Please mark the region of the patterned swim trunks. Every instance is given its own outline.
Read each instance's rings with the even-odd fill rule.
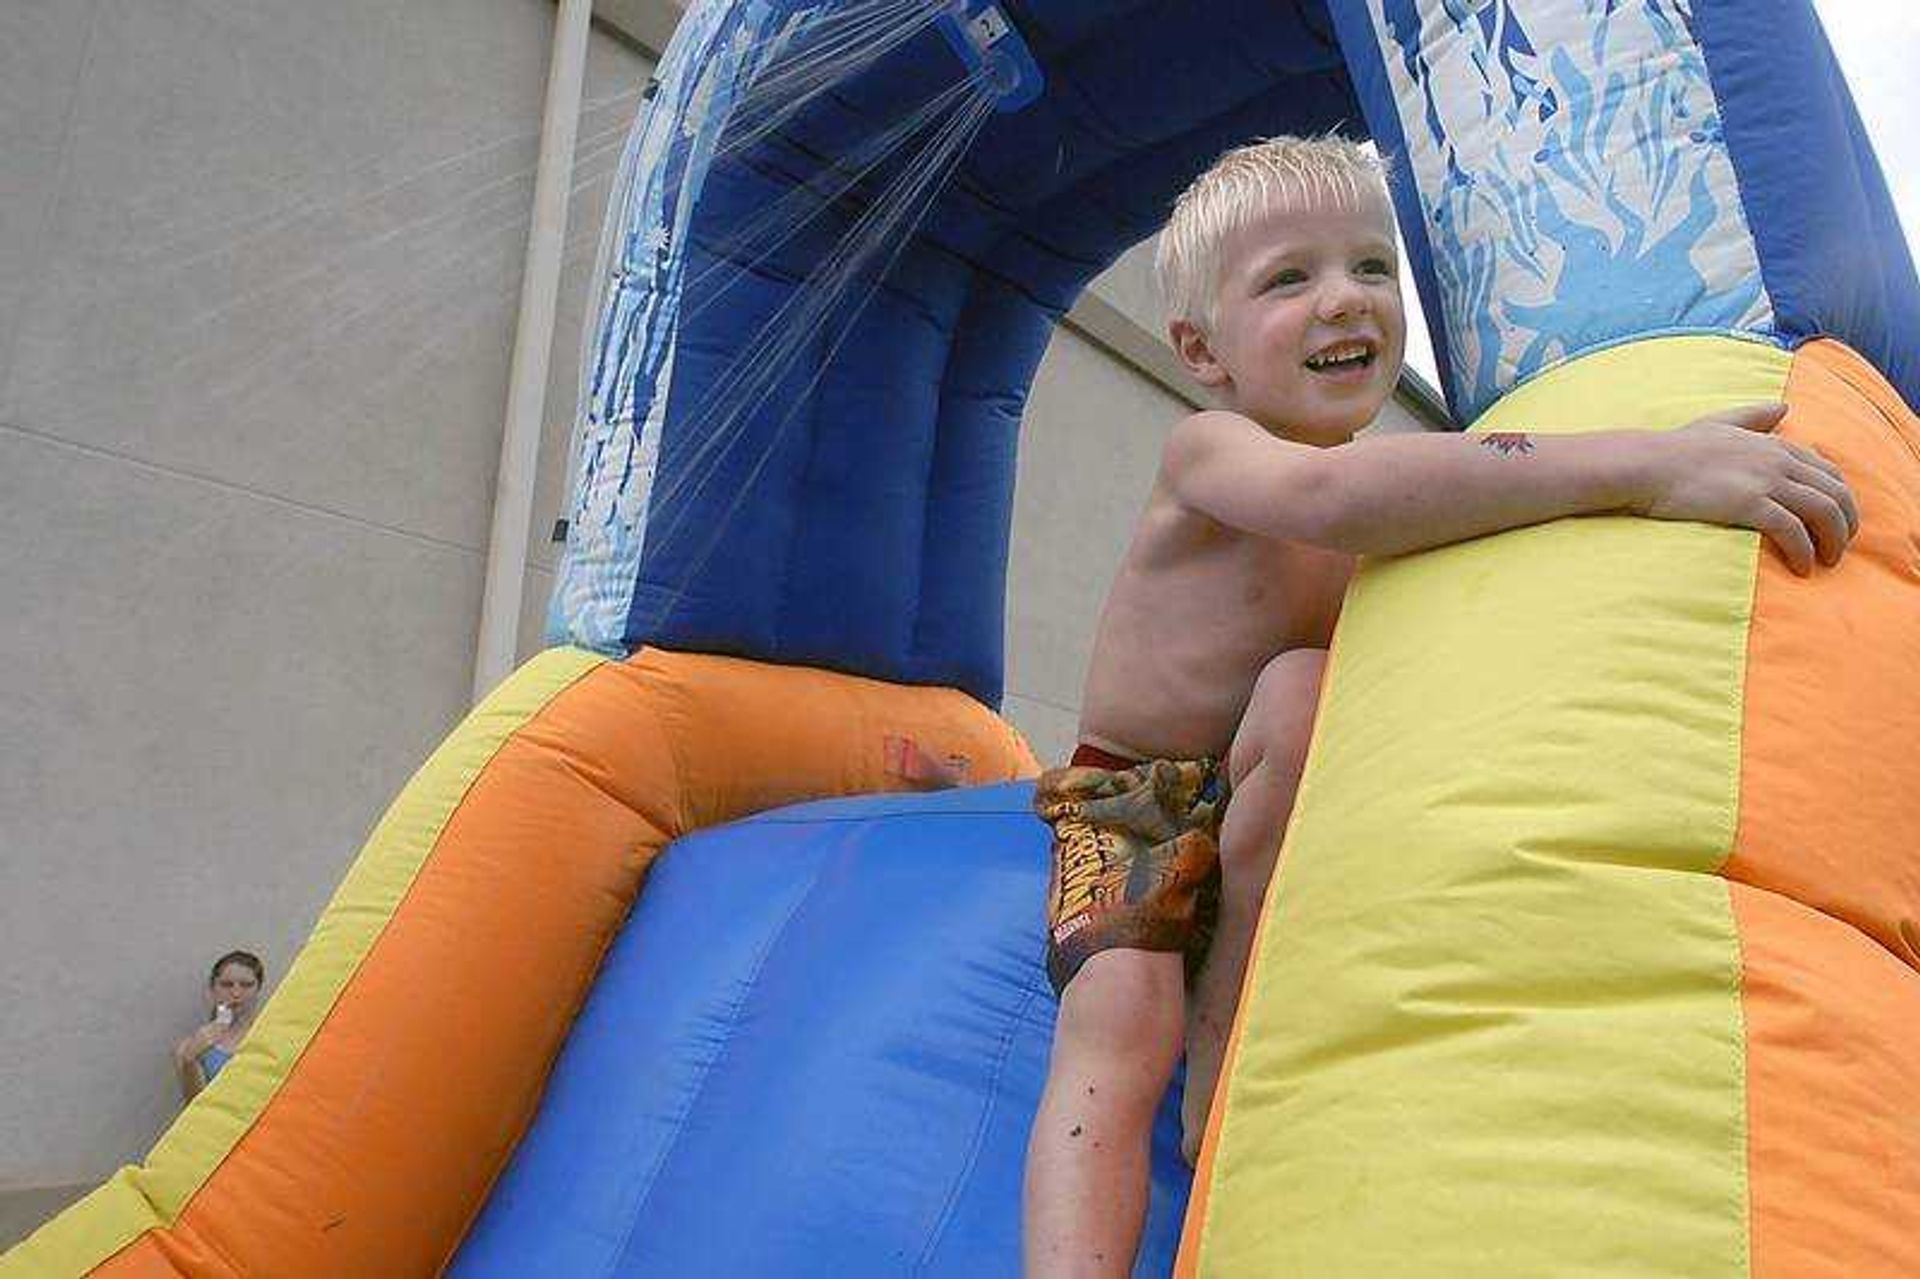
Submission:
[[[1036,785],[1034,811],[1053,828],[1053,863],[1049,894],[1048,972],[1056,993],[1062,992],[1087,959],[1106,949],[1124,948],[1184,953],[1189,982],[1204,957],[1218,906],[1218,833],[1228,797],[1227,777],[1216,761],[1129,761],[1083,744],[1067,767],[1047,770]]]

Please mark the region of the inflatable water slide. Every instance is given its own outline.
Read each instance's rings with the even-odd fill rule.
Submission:
[[[433,754],[371,835],[240,1054],[151,1151],[0,1260],[0,1275],[37,1277],[1014,1276],[1021,1158],[1054,1012],[1039,960],[1046,842],[1027,805],[1035,759],[997,714],[1014,457],[1024,397],[1053,325],[1093,274],[1156,228],[1174,195],[1221,150],[1262,134],[1343,130],[1381,145],[1453,411],[1474,430],[1668,429],[1721,404],[1785,399],[1784,433],[1840,463],[1860,498],[1861,533],[1842,565],[1799,580],[1752,533],[1620,518],[1570,520],[1364,567],[1341,619],[1311,756],[1198,1171],[1179,1163],[1172,1099],[1161,1122],[1141,1276],[1910,1276],[1920,1273],[1920,371],[1920,283],[1850,95],[1807,0],[705,0],[690,7],[631,134],[600,263],[597,335],[586,353],[567,559],[552,604],[554,646],[509,679]]]

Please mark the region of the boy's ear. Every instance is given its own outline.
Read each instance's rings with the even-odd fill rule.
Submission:
[[[1168,332],[1170,343],[1181,362],[1202,386],[1217,387],[1225,385],[1229,380],[1229,375],[1212,350],[1206,334],[1190,320],[1174,319],[1169,322]]]

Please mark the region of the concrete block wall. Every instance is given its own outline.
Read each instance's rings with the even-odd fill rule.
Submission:
[[[64,1194],[139,1156],[177,1109],[170,1048],[199,1019],[205,964],[231,946],[251,947],[282,972],[380,811],[465,709],[554,10],[548,0],[346,0],[318,7],[285,0],[214,6],[183,0],[35,0],[0,6],[0,734],[0,1149],[0,1242]],[[546,452],[563,474],[580,322],[607,184],[650,64],[623,43],[599,34],[593,45]],[[528,646],[536,642],[550,545],[531,555]],[[548,514],[560,505],[553,477],[540,496]]]

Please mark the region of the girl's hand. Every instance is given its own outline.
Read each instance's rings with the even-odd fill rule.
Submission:
[[[210,1021],[187,1036],[176,1049],[176,1057],[183,1062],[197,1060],[207,1049],[215,1044],[226,1029],[216,1022]]]

